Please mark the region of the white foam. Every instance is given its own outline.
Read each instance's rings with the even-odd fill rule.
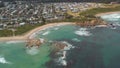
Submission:
[[[67,62],[64,57],[64,60],[63,57],[59,57],[61,58],[58,58],[57,63],[59,63],[59,65],[61,65],[66,66],[67,64]]]
[[[82,41],[77,38],[73,38],[72,40],[78,42],[79,42]]]
[[[116,27],[111,28],[113,27],[110,28],[112,29],[116,29]]]
[[[29,48],[26,50],[27,54],[34,55],[38,54],[39,52],[39,51],[36,47],[32,47],[32,48],[29,49]]]
[[[77,31],[75,31],[75,34],[82,36],[88,36],[92,35],[88,30],[87,32],[87,28],[81,28]]]
[[[64,47],[66,48],[62,49],[64,50],[57,53],[60,54],[62,54],[62,56],[57,59],[56,62],[60,65],[66,66],[67,64],[66,57],[67,59],[66,55],[68,50],[70,50],[70,49],[75,47],[73,46],[69,43],[65,41],[61,42],[68,45]]]
[[[100,17],[105,19],[106,18],[112,19],[110,18],[120,18],[120,14],[111,14],[109,15],[104,15]]]
[[[65,59],[66,57],[66,51],[63,51],[63,56],[60,58]]]
[[[65,26],[62,24],[58,24],[55,26]]]
[[[25,42],[23,41],[10,41],[6,42],[6,44],[18,43]]]
[[[114,26],[120,26],[120,22],[114,22]]]
[[[51,32],[50,31],[46,31],[46,32],[41,35],[47,35]]]
[[[36,33],[34,33],[29,37],[30,39],[35,37],[36,35]]]
[[[74,46],[73,46],[69,43],[65,41],[61,42],[68,45],[63,49],[66,50],[71,50],[69,49],[74,48]]]
[[[58,30],[60,28],[54,28],[54,30]]]
[[[94,26],[97,27],[107,27],[107,25],[96,25],[98,26]]]
[[[10,64],[10,62],[8,62],[5,58],[0,56],[0,63],[5,64]]]
[[[64,67],[65,66],[67,65],[67,61],[66,60],[62,60],[61,63]]]
[[[101,18],[106,20],[109,21],[113,22],[114,21],[118,21],[120,18],[120,14],[108,14],[110,15],[105,15],[101,16]]]
[[[39,38],[42,44],[43,43],[44,43],[45,40],[43,38]]]

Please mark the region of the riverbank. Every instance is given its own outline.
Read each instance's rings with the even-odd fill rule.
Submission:
[[[24,41],[32,36],[32,34],[33,34],[39,31],[46,29],[50,27],[62,25],[66,25],[73,24],[75,23],[67,22],[61,22],[59,23],[53,23],[44,25],[36,28],[24,34],[25,35],[11,37],[0,37],[0,41]]]

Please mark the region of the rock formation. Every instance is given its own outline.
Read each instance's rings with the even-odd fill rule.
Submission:
[[[28,39],[27,42],[26,47],[30,48],[34,46],[40,47],[39,46],[43,43],[39,40],[41,39]]]
[[[67,44],[60,42],[54,42],[52,43],[53,49],[53,50],[57,52],[64,49],[67,45]]]
[[[94,19],[93,19],[90,21],[86,21],[76,22],[76,25],[80,25],[82,27],[92,27],[98,25],[106,25],[108,24],[104,21],[100,19],[96,18]]]

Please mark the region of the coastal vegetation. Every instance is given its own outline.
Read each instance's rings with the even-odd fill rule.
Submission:
[[[120,6],[116,6],[116,7],[109,8],[107,7],[101,8],[97,8],[89,9],[85,11],[80,13],[78,17],[75,17],[68,14],[65,14],[65,18],[61,20],[54,20],[46,21],[43,17],[43,22],[45,23],[31,24],[26,24],[22,26],[13,28],[15,29],[15,35],[20,35],[25,33],[31,30],[32,29],[33,29],[39,26],[43,25],[47,23],[62,22],[78,22],[76,23],[80,25],[82,22],[83,24],[82,25],[86,25],[84,24],[90,25],[94,25],[99,23],[94,23],[95,24],[91,23],[93,24],[89,23],[94,21],[95,22],[97,22],[95,21],[99,19],[101,18],[96,18],[95,15],[100,13],[111,12],[116,11],[120,11]],[[13,34],[12,30],[6,29],[2,30],[0,30],[0,37],[4,37],[13,36]],[[103,24],[105,24],[104,22]]]
[[[84,16],[88,15],[93,16],[99,13],[111,12],[116,11],[120,11],[120,6],[115,6],[117,7],[109,8],[95,8],[88,10],[84,12],[81,12],[80,15]]]
[[[95,16],[96,14],[108,12],[120,11],[120,6],[115,6],[117,7],[108,8],[104,7],[106,8],[96,8],[90,9],[86,11],[80,13],[79,16],[79,20],[81,21],[77,22],[77,26],[78,25],[82,26],[80,25],[84,26],[82,25],[86,26],[93,25],[91,26],[95,25],[102,24],[104,24],[104,25],[108,23],[106,23],[100,19],[100,18]],[[98,20],[99,22],[99,23],[97,22]],[[94,20],[94,24],[93,22]],[[98,23],[95,23],[96,22]],[[102,23],[100,23],[100,22],[101,22]]]
[[[15,35],[21,35],[33,29],[42,25],[44,25],[39,23],[37,24],[26,24],[22,26],[14,28],[12,29],[15,29],[15,33],[14,31]],[[13,36],[13,34],[12,30],[8,29],[3,29],[5,30],[0,30],[0,37],[4,37]]]

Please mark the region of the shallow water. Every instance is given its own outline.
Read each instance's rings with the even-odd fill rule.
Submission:
[[[44,39],[48,42],[44,44],[38,49],[34,48],[30,49],[26,49],[25,47],[25,43],[23,42],[1,42],[0,45],[0,68],[120,68],[120,28],[119,23],[120,25],[120,18],[118,18],[120,15],[120,14],[116,14],[112,14],[110,18],[109,15],[102,17],[104,20],[114,23],[117,21],[117,25],[118,24],[115,29],[114,29],[110,27],[97,27],[93,29],[89,28],[81,28],[80,26],[70,25],[60,26],[52,27],[50,28],[37,33],[36,32],[35,38],[39,38]],[[58,52],[58,54],[63,54],[63,57],[52,54],[51,47],[50,48],[51,44],[49,43],[53,41],[61,41],[68,45],[68,47],[66,47],[64,51]],[[117,19],[116,16],[116,15],[117,15]],[[112,20],[113,19],[115,20]]]
[[[0,43],[0,61],[0,68],[36,68],[45,67],[44,64],[44,63],[50,59],[48,56],[49,54],[49,47],[47,45],[41,46],[42,47],[36,50],[34,49],[29,49],[29,50],[25,48],[25,43],[8,43],[10,44],[3,42],[5,43]],[[5,59],[1,59],[1,58],[3,58]],[[3,62],[6,61],[6,63]],[[33,51],[30,51],[31,50]]]

